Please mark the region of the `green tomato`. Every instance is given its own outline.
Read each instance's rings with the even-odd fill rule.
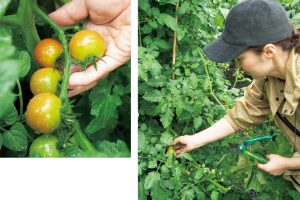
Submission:
[[[51,93],[41,93],[39,94],[38,94],[32,98],[27,106],[27,109],[25,113],[26,121],[27,124],[38,133],[50,133],[56,130],[60,126],[61,120],[60,114],[60,110],[62,106],[61,101],[58,97]]]
[[[57,158],[62,157],[62,153],[58,150],[56,146],[57,146],[58,138],[52,135],[48,134],[47,134],[39,137],[34,140],[30,147],[29,154],[30,157],[36,157],[53,158]]]

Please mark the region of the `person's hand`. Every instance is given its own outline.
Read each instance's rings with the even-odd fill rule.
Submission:
[[[173,145],[175,146],[175,152],[177,157],[181,154],[192,150],[197,147],[196,146],[194,143],[194,141],[193,136],[189,135],[184,135],[186,136],[181,136],[175,139],[172,144]]]
[[[103,36],[107,47],[105,54],[100,61],[97,62],[97,70],[91,65],[84,71],[80,72],[78,67],[74,66],[72,70],[69,82],[69,88],[72,89],[68,94],[69,98],[90,89],[96,85],[98,80],[102,78],[110,72],[124,64],[130,59],[131,47],[131,22],[130,15],[131,11],[130,4],[131,4],[130,0],[73,0],[49,15],[49,17],[61,26],[69,26],[83,19],[88,18],[86,29],[97,31]]]
[[[257,167],[260,169],[272,175],[279,176],[277,175],[282,175],[287,169],[286,163],[288,158],[286,158],[276,154],[269,154],[271,155],[267,155],[268,160],[269,159],[268,163],[264,164],[259,164],[258,162]]]

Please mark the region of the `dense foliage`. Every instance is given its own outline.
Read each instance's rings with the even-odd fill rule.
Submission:
[[[234,105],[234,99],[243,94],[243,86],[248,85],[251,80],[228,64],[217,64],[206,59],[201,49],[219,36],[224,26],[224,19],[230,8],[238,2],[234,0],[212,0],[208,1],[198,0],[179,1],[175,0],[140,0],[139,5],[139,122],[138,140],[139,164],[138,168],[139,178],[139,199],[155,199],[159,200],[170,199],[276,199],[299,199],[300,195],[291,184],[280,177],[273,177],[257,169],[254,162],[243,156],[239,155],[235,145],[246,139],[269,134],[274,136],[275,140],[265,143],[260,143],[253,146],[252,150],[263,154],[272,153],[289,156],[293,153],[291,147],[272,122],[272,119],[267,123],[258,127],[239,132],[227,138],[185,154],[180,158],[176,159],[172,154],[166,153],[166,149],[177,136],[196,133],[208,127],[225,115],[226,111]],[[287,0],[281,2],[288,11],[288,15],[296,26],[300,25],[300,11],[299,0],[291,1]]]
[[[68,1],[66,0],[50,0],[44,1],[28,0],[2,0],[0,4],[0,97],[0,157],[25,157],[29,156],[29,148],[31,144],[39,135],[26,124],[24,115],[28,102],[33,96],[30,90],[30,86],[29,82],[33,72],[40,68],[34,57],[34,48],[41,39],[48,38],[53,38],[63,43],[66,48],[72,36],[77,32],[83,28],[83,21],[70,27],[59,27],[49,19],[47,19],[47,14],[53,11]],[[67,83],[66,79],[69,75],[69,71],[66,71],[68,63],[77,63],[65,52],[65,57],[60,57],[56,63],[65,63],[64,75],[58,86],[58,93],[62,103],[61,115],[62,121],[61,126],[51,134],[58,136],[58,141],[56,147],[60,150],[64,157],[130,157],[130,62],[113,72],[103,79],[91,90],[70,99],[67,98]],[[61,71],[63,71],[62,66],[59,66]],[[63,30],[58,33],[57,30]]]

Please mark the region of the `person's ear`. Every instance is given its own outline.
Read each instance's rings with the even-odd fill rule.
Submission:
[[[262,51],[263,56],[265,56],[267,58],[273,58],[277,52],[277,47],[273,44],[266,44],[263,49],[263,53]]]

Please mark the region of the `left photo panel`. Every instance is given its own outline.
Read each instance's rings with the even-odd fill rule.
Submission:
[[[78,0],[49,0],[45,1],[27,0],[1,0],[0,7],[0,157],[70,158],[74,157],[85,158],[97,157],[108,158],[114,158],[131,157],[131,76],[131,64],[130,60],[131,52],[131,19],[130,0],[125,0],[120,3],[116,1]]]

